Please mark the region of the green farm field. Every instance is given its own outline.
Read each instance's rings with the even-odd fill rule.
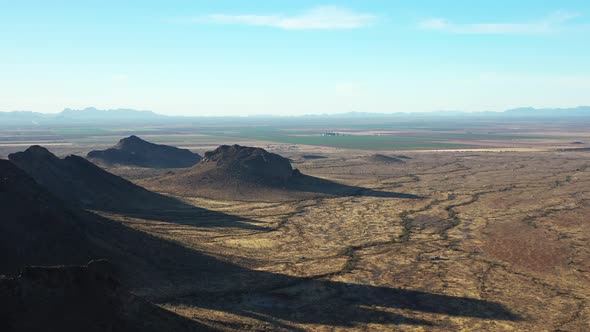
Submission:
[[[373,119],[341,119],[309,121],[304,123],[299,119],[265,119],[261,120],[225,119],[214,121],[210,119],[201,123],[195,120],[184,123],[170,123],[142,125],[118,125],[112,124],[76,125],[48,128],[32,126],[21,128],[5,128],[0,136],[0,156],[17,151],[23,146],[38,144],[53,146],[58,154],[78,153],[83,154],[93,149],[113,145],[121,138],[131,135],[138,135],[156,143],[180,146],[199,152],[203,152],[222,144],[238,144],[271,147],[277,151],[314,151],[319,149],[325,152],[340,150],[375,151],[402,151],[508,149],[533,149],[537,150],[579,148],[579,144],[590,140],[589,135],[574,123],[528,123],[525,127],[513,122],[466,121],[462,119],[454,121],[448,119],[436,122],[412,120],[400,121],[377,121]],[[322,136],[327,132],[336,133],[336,136]]]

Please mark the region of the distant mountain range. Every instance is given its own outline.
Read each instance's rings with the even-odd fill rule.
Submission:
[[[579,117],[581,116],[586,117],[590,116],[590,106],[581,106],[574,108],[543,108],[539,109],[530,107],[524,108],[520,108],[512,109],[502,112],[507,115],[516,116],[525,116],[548,117],[559,117],[563,116],[574,117]]]
[[[53,114],[24,111],[0,112],[0,124],[12,124],[16,125],[29,124],[67,124],[86,123],[98,121],[103,123],[114,122],[148,121],[161,120],[167,118],[166,116],[157,114],[151,111],[147,111],[128,109],[117,109],[101,110],[93,107],[89,107],[80,110],[76,110],[67,108],[61,112]]]
[[[82,124],[111,123],[131,123],[135,124],[158,123],[176,123],[189,120],[200,121],[211,119],[238,118],[235,116],[220,117],[204,116],[167,116],[148,111],[128,109],[116,109],[102,110],[92,107],[77,110],[66,108],[62,112],[53,114],[24,111],[0,112],[0,125],[59,125]],[[390,113],[351,112],[345,113],[292,116],[258,115],[239,118],[253,120],[282,118],[286,117],[293,118],[312,118],[316,119],[325,118],[358,118],[399,117],[415,118],[434,117],[485,117],[496,118],[500,117],[521,118],[569,118],[590,117],[590,106],[580,106],[573,108],[535,108],[529,107],[510,109],[503,112],[476,112],[446,111],[415,113],[404,112]]]
[[[151,118],[149,119],[165,117],[150,111],[127,109],[118,109],[100,110],[93,107],[89,107],[81,110],[70,109],[66,108],[55,116],[59,118],[70,119],[110,119],[115,118],[120,119],[124,118],[128,119],[145,118]]]
[[[432,112],[412,112],[384,113],[354,112],[331,114],[309,115],[303,115],[307,117],[348,117],[352,118],[371,117],[389,117],[394,116],[417,117],[443,117],[464,116],[487,117],[504,117],[508,116],[537,117],[580,117],[578,116],[590,117],[590,106],[581,106],[573,108],[539,108],[527,107],[510,109],[500,112],[482,111],[484,112],[469,112],[454,110],[443,110]]]

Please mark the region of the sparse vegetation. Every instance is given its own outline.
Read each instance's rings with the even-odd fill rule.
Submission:
[[[130,232],[116,238],[126,252],[141,242],[141,250],[133,249],[133,257],[145,257],[148,268],[141,276],[155,280],[152,284],[132,287],[134,292],[173,312],[214,328],[237,331],[245,328],[278,330],[315,329],[319,331],[349,328],[353,323],[360,328],[383,330],[391,329],[418,330],[434,325],[443,330],[493,330],[499,326],[506,329],[531,330],[548,327],[575,330],[586,323],[584,314],[566,315],[568,308],[580,308],[590,295],[586,274],[588,256],[584,235],[589,230],[583,218],[587,213],[585,188],[590,182],[586,157],[582,152],[568,154],[568,159],[560,159],[560,152],[502,153],[468,152],[408,152],[402,163],[375,163],[365,158],[372,153],[357,155],[322,147],[295,148],[279,144],[268,149],[297,161],[300,173],[342,185],[352,190],[296,197],[267,196],[263,201],[250,192],[249,199],[203,197],[197,185],[193,194],[168,193],[178,205],[168,205],[142,211],[97,211],[106,223],[108,219]],[[137,183],[185,174],[187,169],[155,170],[116,167],[107,169]],[[304,158],[303,155],[322,155],[326,158]],[[158,185],[152,183],[150,190],[161,191]],[[76,150],[61,147],[62,154]],[[385,302],[380,294],[391,294]]]

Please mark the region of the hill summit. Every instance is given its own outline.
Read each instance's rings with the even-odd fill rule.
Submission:
[[[87,158],[97,163],[110,166],[117,165],[133,166],[151,168],[177,168],[190,167],[201,161],[201,156],[192,152],[187,149],[181,149],[176,147],[151,143],[133,135],[119,141],[114,147],[103,150],[95,150],[88,153]]]
[[[294,175],[294,171],[288,159],[276,154],[268,152],[262,148],[250,147],[235,145],[230,146],[226,145],[222,145],[216,149],[205,153],[201,168],[208,168],[209,165],[214,165],[218,171],[222,171],[233,177],[239,177],[243,180],[253,180],[267,182],[283,182],[288,180]]]

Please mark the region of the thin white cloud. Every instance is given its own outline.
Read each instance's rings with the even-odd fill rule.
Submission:
[[[221,24],[230,24],[254,26],[279,28],[287,30],[336,29],[352,29],[366,27],[374,23],[376,16],[368,13],[359,13],[346,8],[331,6],[321,6],[312,8],[305,12],[295,15],[276,14],[272,15],[241,15],[219,14],[212,14],[190,20],[194,22]]]
[[[418,23],[419,27],[426,30],[433,30],[457,34],[488,34],[511,35],[543,35],[554,34],[562,31],[565,25],[572,20],[581,15],[574,13],[562,12],[558,12],[546,17],[538,20],[516,23],[473,23],[465,24],[455,23],[445,19],[437,18],[425,20]]]

